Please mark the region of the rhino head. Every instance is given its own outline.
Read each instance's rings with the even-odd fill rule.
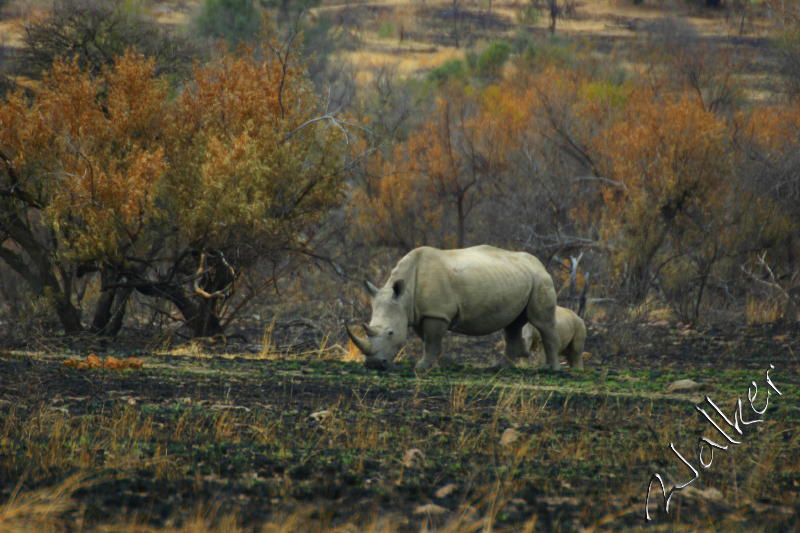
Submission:
[[[405,284],[403,280],[394,280],[379,289],[367,280],[365,284],[372,298],[372,316],[369,324],[362,325],[368,338],[362,338],[356,335],[350,326],[346,326],[347,333],[352,341],[365,355],[365,367],[383,370],[389,368],[397,353],[407,341],[408,325],[408,315],[405,304],[406,298]]]

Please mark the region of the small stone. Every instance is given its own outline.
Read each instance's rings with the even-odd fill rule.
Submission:
[[[454,483],[449,483],[439,488],[435,493],[436,498],[445,498],[451,494],[458,489],[458,485]]]
[[[406,468],[420,468],[424,463],[424,454],[420,449],[416,448],[412,448],[407,450],[404,454],[403,458],[402,463]]]
[[[507,428],[503,433],[501,437],[500,442],[501,446],[506,446],[511,444],[515,442],[519,439],[520,435],[518,431],[513,428]]]
[[[688,379],[682,379],[674,382],[667,387],[667,392],[686,393],[695,391],[703,389],[703,385],[692,380]]]
[[[331,416],[331,411],[327,410],[320,410],[322,411],[315,412],[309,415],[309,417],[316,422],[319,423],[327,419]]]
[[[417,507],[414,511],[414,515],[427,515],[429,516],[440,515],[448,512],[448,509],[438,505],[432,503],[428,503],[430,504],[421,505]]]

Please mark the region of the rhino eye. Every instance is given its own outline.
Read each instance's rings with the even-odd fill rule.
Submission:
[[[393,331],[391,330],[388,331],[388,336],[392,336],[393,335]]]

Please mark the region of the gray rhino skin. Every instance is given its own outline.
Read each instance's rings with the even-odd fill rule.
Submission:
[[[526,252],[513,252],[485,245],[463,249],[443,250],[430,247],[420,247],[411,251],[397,263],[384,286],[379,289],[367,281],[366,286],[372,297],[372,315],[369,325],[364,325],[368,338],[359,338],[348,325],[347,331],[351,339],[366,356],[365,365],[370,368],[386,369],[407,340],[409,326],[424,340],[424,354],[415,367],[419,371],[424,371],[435,365],[441,352],[443,337],[447,330],[474,336],[487,335],[503,328],[506,342],[506,357],[511,360],[531,355],[521,333],[524,325],[528,322],[540,332],[549,368],[560,370],[558,358],[558,337],[555,325],[556,295],[551,277],[538,259]]]
[[[574,311],[557,305],[556,312],[556,331],[559,339],[558,350],[559,355],[565,356],[569,365],[576,369],[583,369],[583,351],[587,333],[584,322]],[[537,331],[531,325],[527,324],[523,327],[522,335],[526,345],[530,347],[536,362],[541,340]]]

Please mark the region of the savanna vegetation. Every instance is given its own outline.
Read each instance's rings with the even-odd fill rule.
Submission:
[[[708,394],[727,414],[755,380],[761,397],[773,390],[763,423],[743,427],[742,443],[720,450],[696,483],[673,495],[667,515],[656,484],[649,509],[657,528],[785,531],[798,526],[798,310],[800,295],[800,3],[792,1],[587,0],[364,2],[325,0],[21,1],[0,1],[0,529],[12,531],[251,531],[539,531],[644,528],[644,499],[650,475],[660,471],[668,489],[689,476],[668,445],[696,464],[695,438],[721,438],[694,407]],[[463,247],[485,242],[539,256],[555,280],[561,305],[583,310],[588,331],[586,371],[556,373],[528,367],[489,372],[501,337],[446,340],[453,366],[422,377],[410,371],[421,344],[410,342],[392,375],[364,370],[342,326],[366,319],[370,306],[361,281],[381,282],[397,259],[416,246]],[[699,382],[700,390],[666,391],[683,377]],[[763,380],[770,363],[774,390]]]

